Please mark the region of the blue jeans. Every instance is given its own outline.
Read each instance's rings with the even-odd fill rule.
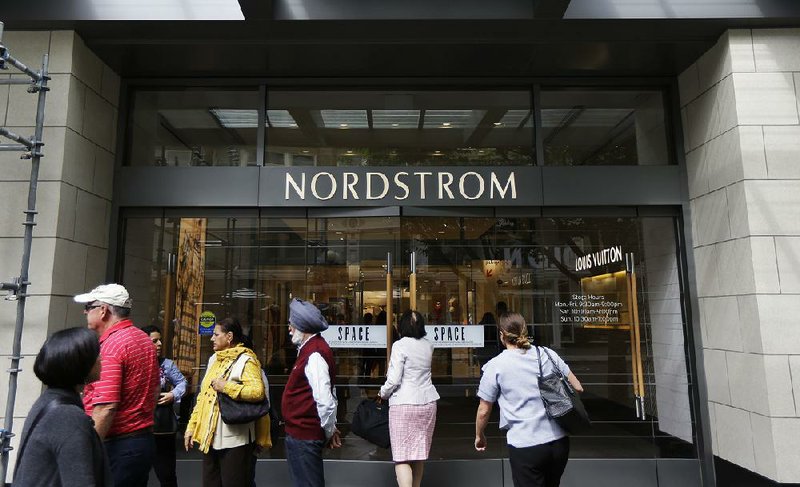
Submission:
[[[128,436],[108,438],[104,443],[110,465],[115,487],[147,487],[149,472],[153,464],[155,453],[155,444],[152,432],[148,431]]]
[[[325,485],[322,452],[325,442],[321,440],[299,440],[287,435],[285,441],[286,456],[289,466],[290,476],[295,487],[324,487]]]

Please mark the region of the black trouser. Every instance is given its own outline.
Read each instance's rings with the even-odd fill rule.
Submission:
[[[107,438],[104,443],[114,481],[115,487],[147,487],[149,473],[152,466],[155,453],[155,446],[154,437],[150,427],[133,433]]]
[[[569,438],[565,437],[558,440],[543,444],[530,447],[518,448],[509,445],[509,458],[513,481],[515,487],[559,487],[560,479],[567,464],[569,453]]]
[[[155,434],[156,455],[153,466],[156,475],[160,483],[161,487],[177,487],[176,468],[176,434]]]
[[[208,453],[203,456],[202,483],[203,487],[244,487],[251,486],[253,482],[253,470],[254,464],[252,460],[254,454],[255,442],[233,448],[218,450],[210,448]]]

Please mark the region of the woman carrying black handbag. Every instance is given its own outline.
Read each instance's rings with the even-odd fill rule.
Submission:
[[[539,390],[539,376],[552,376],[557,369],[567,379],[574,391],[583,392],[583,387],[564,361],[552,350],[540,347],[546,353],[537,354],[532,348],[524,318],[519,313],[509,313],[501,316],[498,321],[500,339],[505,348],[502,353],[488,362],[484,367],[478,391],[480,402],[476,417],[475,449],[479,451],[486,450],[487,442],[484,432],[494,403],[497,402],[500,408],[500,428],[507,431],[507,442],[514,487],[558,487],[570,453],[568,433],[557,422],[548,415]]]
[[[197,399],[184,436],[184,445],[187,452],[195,443],[203,454],[202,487],[244,487],[252,485],[254,476],[254,463],[252,459],[257,447],[271,447],[269,436],[269,416],[264,416],[259,419],[240,424],[228,424],[223,420],[217,395],[225,395],[237,401],[256,403],[264,401],[266,390],[260,364],[254,352],[243,345],[244,336],[238,320],[226,317],[215,326],[211,340],[214,353],[209,359],[206,373],[198,390]]]

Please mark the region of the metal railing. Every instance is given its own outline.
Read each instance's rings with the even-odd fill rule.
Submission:
[[[7,300],[17,300],[17,309],[15,327],[12,348],[10,373],[4,424],[0,432],[0,481],[4,486],[7,474],[12,433],[18,374],[22,370],[18,367],[21,359],[21,342],[25,312],[25,306],[29,282],[29,270],[32,240],[36,212],[36,199],[40,161],[44,144],[42,140],[46,94],[48,90],[48,53],[44,54],[40,71],[36,72],[12,56],[2,40],[4,23],[0,22],[0,69],[7,70],[10,66],[22,72],[28,78],[16,78],[0,79],[0,84],[29,84],[27,92],[38,96],[34,134],[30,139],[17,134],[4,127],[0,127],[0,135],[16,143],[10,144],[0,144],[0,151],[15,151],[22,152],[21,160],[31,160],[27,208],[25,212],[23,247],[20,274],[8,282],[0,282],[0,290],[8,291]]]

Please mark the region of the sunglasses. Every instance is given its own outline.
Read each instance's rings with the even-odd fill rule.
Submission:
[[[84,311],[87,312],[95,308],[101,307],[103,305],[101,304],[95,304],[87,303],[84,307]]]

